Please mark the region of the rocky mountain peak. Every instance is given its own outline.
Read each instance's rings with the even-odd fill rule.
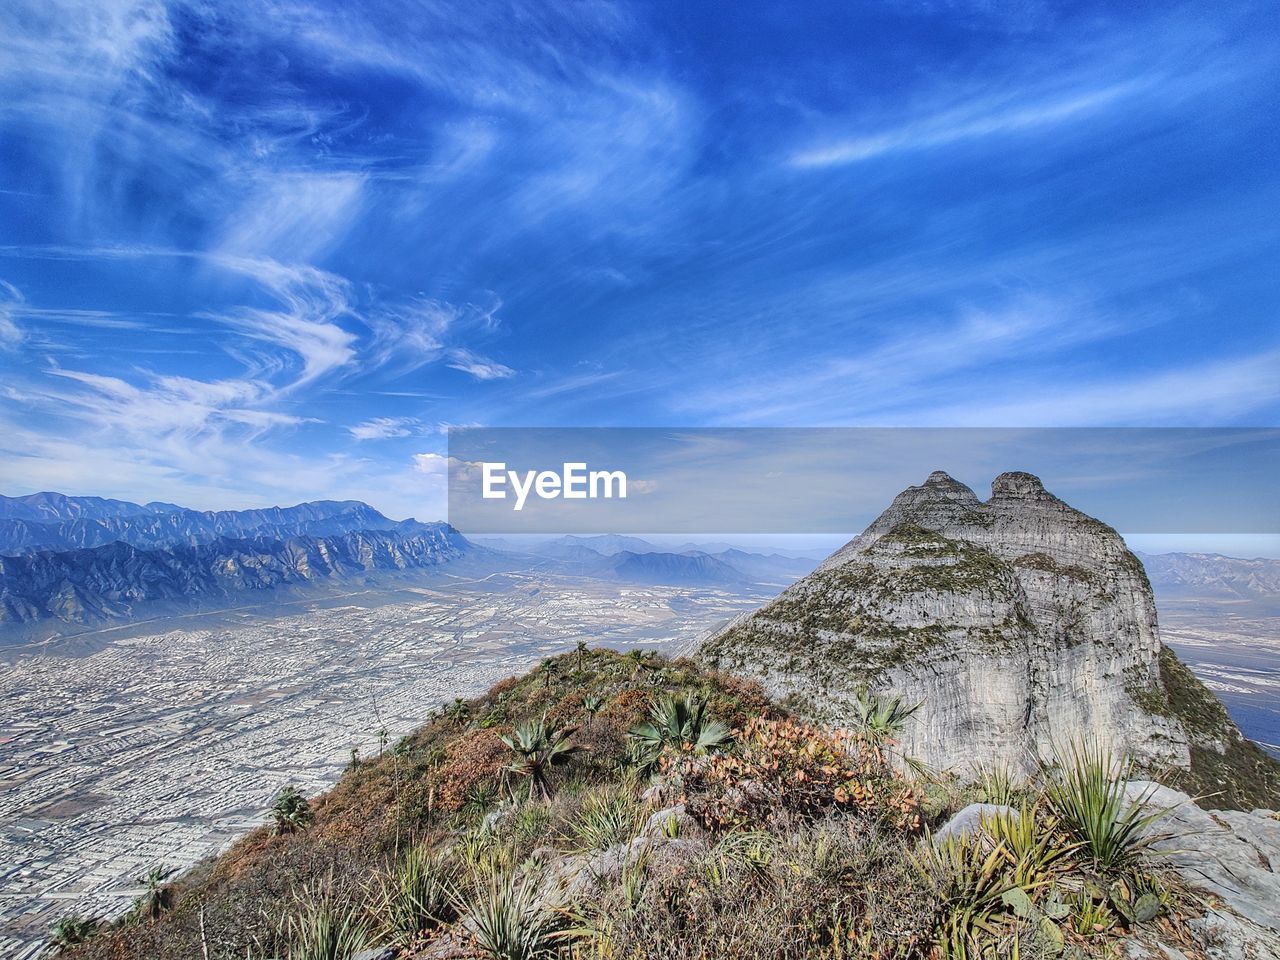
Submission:
[[[992,499],[1007,499],[1038,498],[1050,495],[1046,491],[1040,478],[1031,473],[1019,471],[1011,471],[1000,474],[992,483]]]
[[[841,722],[853,717],[858,693],[868,688],[924,703],[903,736],[903,750],[936,768],[969,771],[993,763],[1027,771],[1056,745],[1085,736],[1129,754],[1149,768],[1193,767],[1193,759],[1232,756],[1242,765],[1271,770],[1262,780],[1280,784],[1266,757],[1244,739],[1223,712],[1206,725],[1206,709],[1186,710],[1187,703],[1218,703],[1160,642],[1154,600],[1141,564],[1113,529],[1060,501],[1031,473],[1012,471],[996,477],[986,503],[948,474],[936,470],[923,484],[906,488],[865,531],[766,606],[737,620],[703,646],[702,655],[718,666],[757,677],[771,691],[823,720]],[[1224,764],[1214,760],[1206,788],[1219,791]]]

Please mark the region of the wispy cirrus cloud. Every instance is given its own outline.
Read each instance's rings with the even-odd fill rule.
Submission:
[[[986,137],[1034,130],[1086,117],[1149,88],[1154,81],[1133,80],[1052,96],[1031,103],[1007,96],[986,100],[922,117],[900,126],[833,139],[803,148],[790,155],[788,165],[798,168],[821,168],[847,165],[889,154],[930,149]]]
[[[890,15],[836,3],[819,18],[781,20],[761,3],[740,4],[731,21],[696,10],[676,21],[627,0],[567,4],[501,0],[466,10],[429,0],[370,5],[318,0],[16,0],[0,10],[0,135],[7,147],[0,188],[5,296],[0,292],[0,418],[15,429],[0,437],[7,483],[77,482],[81,491],[132,496],[128,460],[160,499],[331,496],[371,495],[377,505],[420,514],[422,478],[403,448],[442,422],[769,424],[1007,418],[1022,401],[1038,416],[1104,417],[1109,391],[1118,417],[1262,416],[1278,408],[1248,357],[1271,355],[1275,191],[1268,108],[1280,60],[1265,42],[1270,12],[1186,7],[1022,11],[922,3]],[[106,491],[89,461],[111,463]],[[1262,407],[1228,382],[1243,376]]]
[[[515,370],[501,363],[484,357],[466,348],[453,348],[448,353],[447,367],[467,373],[479,381],[506,379],[515,375]]]
[[[11,284],[0,280],[0,350],[13,349],[24,337],[15,320],[15,316],[23,301],[22,293]]]
[[[421,432],[421,423],[414,418],[400,417],[376,417],[348,427],[348,431],[355,440],[362,441],[404,438]]]

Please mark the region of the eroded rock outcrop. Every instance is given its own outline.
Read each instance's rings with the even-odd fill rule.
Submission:
[[[758,678],[773,692],[806,711],[838,723],[850,718],[859,689],[892,692],[923,704],[905,732],[902,751],[940,769],[970,772],[982,764],[1002,763],[1025,771],[1054,745],[1085,736],[1129,754],[1148,769],[1190,768],[1197,749],[1223,757],[1235,746],[1246,752],[1192,788],[1222,790],[1236,760],[1257,764],[1251,788],[1262,792],[1231,799],[1234,804],[1263,805],[1276,784],[1275,764],[1244,740],[1224,712],[1214,716],[1210,731],[1198,716],[1179,715],[1188,691],[1172,697],[1166,680],[1174,672],[1179,687],[1218,703],[1160,643],[1154,600],[1141,564],[1115,530],[1062,502],[1029,473],[1006,473],[996,478],[987,501],[945,473],[936,471],[921,485],[908,488],[860,535],[765,607],[736,621],[702,647],[702,656],[719,666]]]

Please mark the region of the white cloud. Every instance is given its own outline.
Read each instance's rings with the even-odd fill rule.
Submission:
[[[218,255],[209,258],[210,262],[253,279],[274,297],[280,306],[276,309],[243,306],[209,316],[250,339],[274,344],[295,354],[302,360],[302,373],[291,386],[297,387],[350,364],[356,357],[356,335],[343,328],[338,322],[340,318],[354,316],[349,282],[339,276],[310,266],[281,264],[273,259]]]
[[[927,149],[998,134],[1013,133],[1072,120],[1101,110],[1118,100],[1145,88],[1147,84],[1130,81],[1077,92],[1028,103],[998,99],[965,106],[922,117],[909,123],[874,132],[836,139],[798,151],[789,158],[789,165],[799,168],[817,168],[851,164],[894,152]]]
[[[408,437],[420,431],[420,424],[416,419],[401,417],[383,417],[371,419],[347,428],[352,437],[358,441],[388,439]]]
[[[340,172],[287,171],[262,175],[229,219],[219,249],[226,255],[264,257],[294,262],[315,260],[343,237],[360,212],[366,176],[362,173]]]
[[[477,379],[484,381],[508,378],[514,375],[516,371],[505,365],[481,356],[465,348],[454,348],[449,351],[447,366],[467,373]]]
[[[16,347],[23,339],[23,334],[14,319],[16,309],[23,301],[22,295],[16,287],[0,279],[0,350],[10,350]]]
[[[413,465],[416,472],[435,475],[446,473],[448,468],[448,458],[442,455],[434,453],[418,453],[413,456]]]
[[[1210,426],[1239,421],[1280,401],[1280,350],[1273,350],[1253,356],[1218,359],[1158,372],[1102,377],[1083,383],[1076,377],[1057,382],[1041,376],[1034,384],[1009,384],[1000,395],[937,408],[930,412],[930,421],[952,425],[1013,426],[1066,426],[1176,424]]]

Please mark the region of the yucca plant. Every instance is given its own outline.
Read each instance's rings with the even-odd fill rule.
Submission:
[[[360,906],[340,896],[334,889],[331,882],[304,888],[299,894],[295,910],[289,917],[287,925],[288,960],[350,960],[369,945],[370,929]]]
[[[457,856],[468,869],[473,878],[487,877],[509,871],[514,866],[516,854],[512,845],[501,841],[492,830],[481,825],[466,832],[459,839],[454,849]]]
[[[576,727],[560,727],[548,724],[545,715],[538,720],[518,724],[512,734],[502,735],[500,739],[516,754],[516,760],[507,768],[512,772],[529,780],[529,799],[549,799],[551,795],[550,771],[555,767],[566,764],[575,753],[580,752],[581,748],[569,743],[569,739],[576,731]]]
[[[613,788],[603,788],[587,795],[580,812],[572,824],[573,838],[578,849],[584,851],[598,850],[632,839],[640,825],[641,809],[635,798],[624,790]]]
[[[700,755],[716,751],[728,745],[733,740],[729,730],[723,723],[706,717],[707,701],[691,695],[679,697],[669,696],[651,705],[649,721],[632,729],[629,734],[633,748],[632,757],[638,766],[653,766],[665,748]]]
[[[309,803],[293,785],[289,785],[282,789],[275,799],[272,808],[272,814],[276,834],[291,833],[306,826],[312,822],[313,814]]]
[[[408,947],[426,933],[454,919],[453,894],[456,872],[444,857],[425,846],[413,847],[398,863],[379,875],[376,882],[376,911],[385,933],[397,945]]]
[[[1066,748],[1055,749],[1054,764],[1041,763],[1044,796],[1066,832],[1099,871],[1111,873],[1131,867],[1140,860],[1156,837],[1149,828],[1166,813],[1162,810],[1148,812],[1141,803],[1132,803],[1125,797],[1125,785],[1133,776],[1133,763],[1125,757],[1118,757],[1097,743],[1077,741]]]
[[[500,788],[495,784],[486,780],[471,786],[466,793],[461,807],[458,812],[463,820],[482,819],[493,809],[500,799]]]
[[[467,896],[459,899],[457,905],[458,912],[466,917],[462,925],[470,936],[477,953],[490,960],[537,960],[556,956],[558,946],[565,937],[561,916],[547,908],[539,899],[537,885],[532,879],[508,874],[493,874],[485,881],[473,885]]]
[[[526,803],[515,812],[512,822],[513,831],[516,836],[526,841],[535,839],[543,834],[546,830],[550,821],[550,812],[545,804],[537,803]]]

